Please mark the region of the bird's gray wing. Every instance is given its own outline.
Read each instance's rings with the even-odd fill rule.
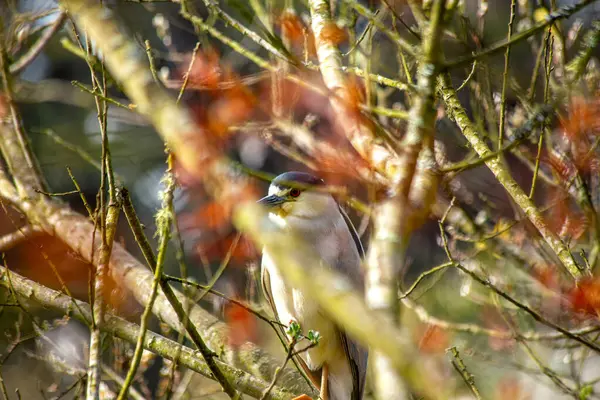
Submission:
[[[263,294],[273,313],[276,318],[277,314],[272,296],[271,289],[270,278],[268,270],[263,266],[261,268],[261,283]]]
[[[339,210],[348,228],[359,253],[360,258],[363,259],[365,255],[365,252],[359,237],[358,233],[355,228],[351,220],[347,214],[342,207],[338,205]]]
[[[321,370],[313,371],[309,368],[305,361],[297,354],[292,360],[296,367],[302,374],[309,384],[314,386],[318,389],[320,386],[320,376]],[[261,285],[264,297],[267,301],[276,320],[280,322],[272,295],[271,289],[270,276],[268,270],[262,265],[261,272]],[[275,330],[282,344],[286,344],[289,342],[283,326],[279,324],[277,324],[278,329]],[[287,352],[287,345],[286,346],[286,350]]]
[[[353,379],[353,387],[351,400],[361,400],[365,386],[368,357],[368,350],[357,343],[340,330],[338,330],[340,336],[340,340],[343,346],[351,371]],[[357,232],[350,218],[340,205],[338,206],[341,214],[347,226],[353,241],[355,243],[359,256],[359,260],[354,261],[358,264],[354,267],[360,269],[360,261],[365,257],[365,252]],[[357,286],[359,290],[363,290],[363,282],[361,278],[356,278],[361,276],[360,271],[353,271],[358,273],[349,273],[343,270],[354,282],[352,283]],[[347,262],[352,260],[344,260]]]
[[[368,351],[353,340],[348,337],[345,333],[339,331],[340,338],[352,373],[353,383],[352,395],[351,400],[361,400],[362,398],[365,386],[368,356]]]

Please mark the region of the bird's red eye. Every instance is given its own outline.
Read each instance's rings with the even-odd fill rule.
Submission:
[[[298,189],[295,188],[291,189],[289,193],[291,197],[295,197],[294,198],[298,197],[301,193],[302,192]]]

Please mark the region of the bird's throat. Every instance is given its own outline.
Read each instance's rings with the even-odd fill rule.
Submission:
[[[285,218],[289,213],[282,209],[278,207],[277,210],[274,209],[270,211],[268,215],[269,219],[270,220],[279,227],[281,228],[285,228],[287,224]]]

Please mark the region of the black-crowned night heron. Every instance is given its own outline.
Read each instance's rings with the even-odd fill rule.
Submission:
[[[332,400],[362,400],[365,383],[368,353],[366,349],[348,337],[321,309],[317,303],[301,291],[287,284],[280,271],[269,255],[269,248],[263,248],[262,268],[262,283],[266,298],[280,321],[285,324],[295,321],[303,328],[318,331],[322,337],[317,345],[301,355],[302,360],[299,364],[308,369],[307,373],[315,385],[321,389],[321,398]],[[292,232],[302,238],[321,258],[326,265],[347,276],[359,291],[363,292],[363,278],[360,264],[364,252],[358,236],[347,215],[329,193],[313,189],[325,185],[322,180],[310,174],[298,172],[287,172],[274,179],[270,185],[268,195],[258,202],[269,208],[269,218],[285,232]]]

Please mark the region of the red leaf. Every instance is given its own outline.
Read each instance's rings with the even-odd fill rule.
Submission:
[[[527,400],[531,399],[531,395],[526,390],[522,388],[519,381],[514,378],[510,377],[508,378],[504,378],[497,384],[495,392],[494,399],[501,400],[509,399],[514,400]]]
[[[187,88],[205,88],[216,89],[222,77],[222,73],[219,61],[219,56],[217,52],[213,50],[204,52],[197,52],[191,68],[189,74],[187,70],[192,62],[191,59],[186,63],[185,62],[179,72],[183,75],[188,74],[188,77]]]
[[[298,45],[298,44],[302,45],[304,41],[304,37],[306,30],[306,28],[301,20],[295,13],[289,11],[285,11],[279,18],[279,23],[281,27],[282,35],[286,39],[293,44]]]
[[[195,252],[205,257],[210,261],[221,260],[225,257],[230,250],[236,234],[235,232],[232,232],[228,235],[217,239],[211,242],[200,242],[195,245]],[[258,256],[258,252],[252,242],[244,236],[242,236],[231,254],[232,262],[238,265],[240,265],[250,260],[256,259]]]
[[[228,335],[229,333],[229,344],[233,346],[240,346],[246,342],[251,341],[256,341],[257,337],[257,327],[256,320],[252,314],[245,308],[233,302],[227,302],[225,306],[224,313],[225,320],[229,327]]]
[[[448,332],[437,326],[433,325],[428,325],[425,330],[421,336],[418,347],[422,352],[429,353],[442,353],[448,348],[449,344],[449,336]]]
[[[577,141],[589,133],[596,134],[600,133],[600,99],[596,98],[591,99],[579,97],[571,100],[570,110],[568,116],[560,121],[566,136],[573,141]]]
[[[578,282],[578,284],[571,289],[567,296],[572,311],[582,314],[593,316],[597,316],[600,309],[600,280],[597,276],[590,278],[586,278]]]
[[[220,136],[225,135],[230,127],[242,122],[248,119],[253,111],[256,100],[253,94],[244,86],[239,81],[233,88],[222,92],[218,99],[210,104],[207,114],[207,124],[210,131]]]
[[[321,31],[320,36],[321,40],[330,42],[335,45],[337,45],[345,41],[348,37],[346,31],[338,26],[332,22],[328,22]]]

